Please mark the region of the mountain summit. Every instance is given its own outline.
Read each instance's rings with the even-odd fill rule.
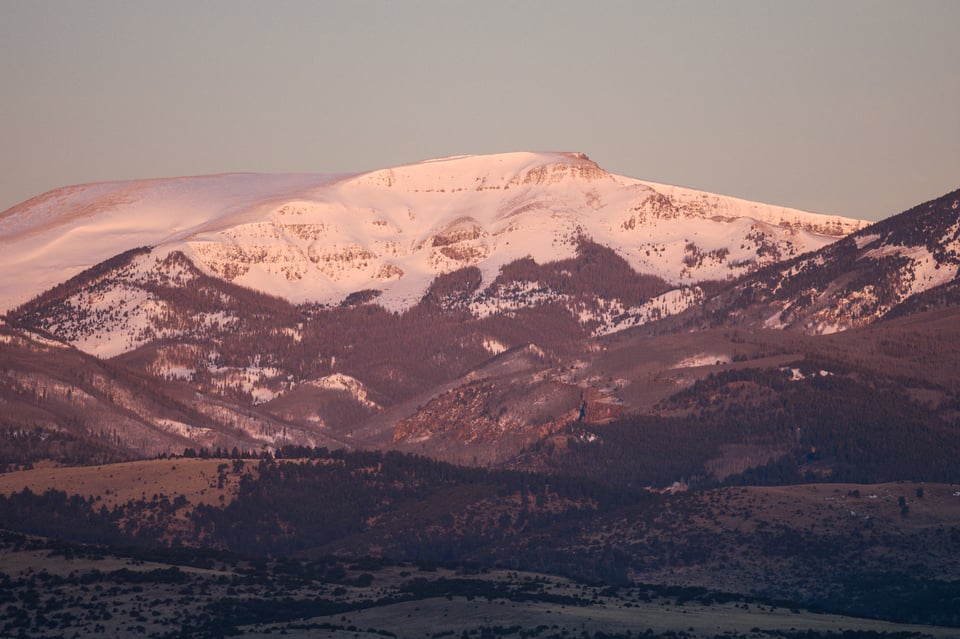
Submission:
[[[0,311],[6,311],[91,266],[140,246],[151,249],[138,258],[134,270],[142,276],[176,251],[203,273],[296,302],[336,304],[359,291],[377,291],[379,303],[392,310],[407,309],[421,298],[437,275],[476,265],[486,283],[492,282],[504,265],[527,256],[540,263],[572,258],[582,237],[611,248],[638,272],[654,275],[676,286],[708,280],[725,280],[827,244],[866,225],[861,221],[813,214],[609,174],[581,153],[518,153],[450,157],[353,175],[278,175],[238,174],[78,185],[52,191],[0,213],[0,247],[6,267],[0,273]]]

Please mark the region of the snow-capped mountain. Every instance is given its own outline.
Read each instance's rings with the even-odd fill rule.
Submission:
[[[158,281],[188,284],[192,271],[298,302],[335,305],[363,291],[391,311],[408,309],[420,300],[436,276],[474,266],[482,279],[470,304],[475,316],[563,296],[561,291],[539,289],[530,282],[503,282],[489,291],[504,266],[528,257],[539,264],[573,258],[584,238],[613,250],[636,272],[660,278],[665,284],[647,299],[628,300],[614,297],[579,313],[601,333],[619,328],[612,318],[630,317],[630,324],[676,312],[702,299],[699,290],[690,286],[708,280],[725,280],[821,247],[864,226],[865,222],[808,213],[612,175],[579,153],[510,153],[497,155],[452,157],[355,175],[233,175],[97,184],[66,188],[32,199],[0,215],[0,247],[5,268],[0,271],[0,310],[8,310],[84,269],[143,246],[92,288],[74,291],[63,303],[79,312],[72,318],[46,321],[43,327],[93,354],[112,356],[135,348],[164,332],[158,328],[173,310],[149,289]],[[226,315],[201,320],[230,322]]]
[[[960,192],[955,191],[872,225],[816,252],[767,267],[706,302],[701,312],[715,323],[795,330],[811,334],[833,333],[867,325],[884,318],[890,318],[947,305],[956,305],[960,297]]]
[[[502,265],[529,255],[539,263],[571,257],[579,234],[614,248],[639,272],[656,275],[676,284],[733,277],[762,265],[818,248],[865,225],[859,221],[808,213],[611,175],[580,154],[513,153],[447,158],[351,176],[279,175],[231,175],[84,185],[57,190],[28,201],[0,215],[0,249],[5,267],[0,275],[0,299],[3,311],[95,264],[135,247],[150,246],[153,250],[142,268],[179,250],[204,272],[294,301],[338,302],[356,290],[381,289],[381,303],[394,310],[417,302],[435,275],[478,264],[486,281],[492,281]]]
[[[960,302],[957,192],[879,224],[811,214],[611,175],[580,154],[516,154],[449,158],[356,175],[324,176],[233,175],[92,185],[52,192],[0,214],[0,288],[4,296],[6,347],[0,399],[17,409],[0,414],[0,437],[35,431],[90,442],[94,450],[125,456],[171,452],[185,445],[272,448],[289,444],[406,450],[464,463],[507,464],[527,449],[526,464],[546,463],[552,451],[593,443],[608,421],[678,409],[662,403],[712,374],[754,366],[779,384],[805,355],[829,360],[846,345],[853,362],[863,350],[855,339],[875,341],[876,370],[887,374],[887,344],[905,334],[903,324],[818,338],[788,332],[827,333]],[[770,439],[728,451],[732,458],[709,461],[729,469],[768,462],[788,444]],[[954,308],[921,322],[923,344],[955,316]],[[922,370],[907,348],[893,365]],[[750,342],[741,327],[775,329]],[[95,429],[104,419],[124,426],[113,433]],[[706,394],[683,400],[699,406]]]

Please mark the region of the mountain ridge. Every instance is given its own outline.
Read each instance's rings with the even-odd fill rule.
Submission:
[[[794,477],[853,472],[835,437],[818,431],[803,441],[774,424],[732,419],[726,412],[760,406],[783,419],[816,420],[804,402],[818,393],[836,403],[845,391],[869,408],[895,395],[907,403],[897,407],[925,447],[955,420],[956,384],[921,370],[910,354],[887,343],[913,344],[934,361],[950,356],[952,346],[930,348],[937,336],[954,334],[919,311],[956,306],[960,198],[945,197],[870,227],[672,187],[657,191],[641,181],[608,174],[583,155],[521,153],[448,158],[348,176],[229,176],[161,181],[162,189],[135,202],[93,194],[78,208],[68,208],[61,221],[88,214],[121,245],[147,239],[114,222],[180,204],[167,219],[144,222],[157,243],[139,242],[6,313],[6,330],[69,346],[60,358],[66,369],[99,370],[102,361],[125,389],[124,375],[151,380],[183,406],[171,415],[162,401],[124,389],[122,406],[62,402],[62,387],[96,396],[86,379],[38,373],[28,365],[11,367],[0,384],[15,408],[2,419],[12,437],[35,428],[96,439],[101,434],[83,425],[98,415],[122,415],[129,432],[108,441],[114,451],[146,455],[174,452],[186,443],[271,450],[287,444],[403,450],[459,463],[556,469],[591,467],[630,478],[624,461],[655,450],[640,481],[667,485],[686,476],[700,482],[727,481],[732,473],[775,472]],[[826,318],[816,313],[867,299],[869,293],[884,306],[861,304],[862,314],[840,315],[837,341],[817,341]],[[872,326],[897,312],[918,318],[911,329]],[[827,410],[855,436],[861,428],[839,402]],[[57,229],[58,212],[40,208],[35,223],[40,230]],[[834,453],[821,464],[803,462],[805,444]],[[297,287],[329,297],[306,303],[284,294]],[[0,217],[23,232],[26,209]],[[845,347],[862,341],[872,349],[867,362]],[[601,465],[606,441],[626,455]],[[706,443],[690,441],[687,433],[706,427]],[[803,387],[825,370],[820,390]],[[838,236],[812,233],[814,221]],[[103,214],[96,203],[123,201]],[[873,467],[887,469],[886,448]],[[28,235],[23,256],[39,245]],[[888,367],[911,372],[891,379]],[[31,346],[15,357],[27,363]]]
[[[7,267],[101,232],[90,245],[111,254],[0,316],[0,516],[6,529],[56,537],[44,542],[5,532],[1,552],[23,566],[6,609],[6,629],[89,627],[91,606],[113,606],[91,633],[146,621],[142,601],[164,602],[180,631],[191,622],[200,634],[326,631],[328,618],[346,633],[391,635],[429,602],[437,616],[477,618],[477,603],[520,611],[538,591],[584,629],[584,611],[616,608],[634,632],[639,613],[676,605],[679,636],[720,636],[719,615],[743,609],[742,636],[755,636],[786,602],[929,625],[909,635],[956,635],[960,426],[960,190],[868,227],[827,221],[824,236],[810,232],[815,221],[759,205],[609,175],[578,154],[519,154],[492,158],[456,157],[339,178],[295,177],[274,198],[272,177],[233,176],[166,182],[162,193],[126,184],[111,196],[96,192],[58,217],[56,196],[38,209],[31,236],[27,208],[0,216],[0,239],[21,252],[1,253]],[[150,546],[135,553],[202,568],[202,573],[138,561],[118,570],[99,570],[102,549],[67,545],[64,540]],[[521,567],[583,579],[546,593],[545,580],[511,572]],[[67,608],[34,594],[50,587],[79,589]],[[799,631],[793,615],[783,636],[836,636],[817,614],[818,632]],[[399,622],[382,625],[353,620],[387,607]],[[280,295],[299,285],[328,297],[300,302]],[[482,636],[532,634],[519,625],[484,627]],[[701,632],[695,628],[694,600],[713,608]],[[36,573],[37,552],[66,568]],[[540,610],[557,631],[556,606]]]
[[[337,303],[353,292],[367,288],[382,290],[381,302],[396,311],[417,302],[435,275],[478,264],[489,282],[503,264],[529,255],[540,262],[572,257],[578,233],[606,244],[622,244],[620,251],[636,270],[657,275],[678,284],[706,277],[679,265],[690,242],[705,254],[725,247],[731,254],[713,262],[710,280],[740,274],[770,260],[770,251],[805,252],[866,224],[834,216],[825,216],[616,176],[603,170],[581,153],[511,153],[444,158],[358,174],[290,175],[235,174],[79,185],[46,193],[0,214],[0,245],[17,275],[0,276],[2,312],[83,269],[137,246],[153,246],[159,257],[179,249],[205,272],[298,302]],[[695,220],[738,240],[737,246],[700,246],[710,234],[675,228],[679,219]],[[646,241],[636,236],[642,228],[658,229],[659,237]],[[753,235],[753,246],[738,248],[742,235]]]
[[[830,333],[866,325],[887,317],[896,317],[914,303],[922,310],[945,306],[957,298],[956,290],[960,273],[960,190],[956,190],[862,229],[820,251],[768,266],[710,299],[691,314],[712,323],[796,330],[813,334]]]

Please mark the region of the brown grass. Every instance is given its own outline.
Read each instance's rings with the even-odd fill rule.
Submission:
[[[193,505],[205,504],[216,505],[232,501],[237,493],[240,475],[232,472],[232,462],[220,459],[183,458],[179,459],[151,460],[81,467],[51,467],[0,474],[0,494],[9,495],[27,488],[36,494],[52,489],[83,496],[102,499],[102,503],[110,507],[141,499],[151,499],[153,495],[165,495],[172,498],[182,494]],[[227,464],[226,478],[223,488],[218,488],[218,467]],[[255,472],[256,461],[245,460],[244,473]]]

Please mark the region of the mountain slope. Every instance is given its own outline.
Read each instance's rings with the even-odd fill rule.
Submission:
[[[180,381],[158,379],[90,356],[55,341],[0,325],[0,472],[9,465],[23,464],[46,458],[64,462],[95,462],[147,457],[193,447],[258,450],[290,443],[344,447],[345,443],[224,398],[199,393]]]
[[[856,392],[866,407],[895,395],[926,451],[943,434],[943,450],[951,450],[958,388],[922,370],[953,351],[928,349],[948,320],[908,322],[910,331],[837,334],[828,339],[802,335],[867,325],[876,320],[952,304],[958,268],[956,198],[946,197],[842,239],[812,231],[842,234],[860,225],[609,175],[580,154],[509,154],[501,156],[451,158],[354,176],[290,179],[300,190],[296,201],[265,177],[255,198],[216,191],[238,176],[160,182],[172,192],[209,187],[207,209],[184,194],[180,236],[130,248],[81,272],[7,314],[8,325],[92,354],[119,379],[157,380],[157,391],[176,400],[178,415],[127,406],[140,420],[127,431],[154,433],[163,418],[201,429],[183,438],[159,437],[148,448],[156,453],[197,446],[275,447],[284,443],[411,451],[461,463],[561,469],[590,467],[595,445],[619,450],[628,464],[637,459],[635,426],[650,423],[646,475],[624,480],[667,485],[684,477],[717,482],[806,451],[783,430],[759,423],[738,431],[726,410],[750,410],[815,421],[791,375],[809,376],[808,358],[839,375],[829,397]],[[88,219],[145,209],[142,202],[174,202],[152,183],[139,201],[101,210],[91,204]],[[70,405],[49,423],[101,420],[100,409]],[[51,212],[36,219],[35,238],[74,222]],[[680,409],[676,395],[688,391],[716,413]],[[884,341],[919,344],[926,354],[920,363]],[[682,443],[701,426],[711,429],[692,456]],[[870,294],[877,299],[860,314],[838,312]],[[29,226],[27,206],[0,219]],[[370,280],[370,273],[387,265],[398,269],[386,280]],[[867,358],[847,346],[865,341],[877,352]],[[891,451],[885,447],[873,466],[886,473]],[[850,414],[832,406],[821,418],[849,420]],[[82,353],[61,346],[66,370]],[[730,378],[717,387],[704,380],[730,371]],[[345,237],[355,244],[338,258]],[[316,295],[323,303],[292,301]],[[794,401],[789,415],[776,406]],[[955,368],[944,358],[937,371]]]
[[[745,278],[706,302],[702,308],[692,313],[716,325],[734,325],[797,330],[812,334],[831,333],[869,324],[880,319],[956,304],[960,299],[957,291],[960,272],[960,191],[955,191],[872,225],[814,253],[773,265]]]
[[[356,290],[381,290],[380,302],[392,310],[407,308],[418,301],[436,275],[476,264],[489,283],[503,265],[528,256],[540,263],[572,257],[582,235],[615,249],[636,270],[678,284],[729,278],[778,260],[812,250],[864,226],[863,222],[813,214],[611,175],[581,154],[543,153],[510,153],[497,155],[447,158],[351,176],[276,175],[231,175],[86,185],[52,191],[0,214],[0,247],[6,268],[0,272],[0,309],[5,311],[90,266],[137,247],[150,246],[155,260],[180,251],[204,273],[299,302],[338,303]]]

